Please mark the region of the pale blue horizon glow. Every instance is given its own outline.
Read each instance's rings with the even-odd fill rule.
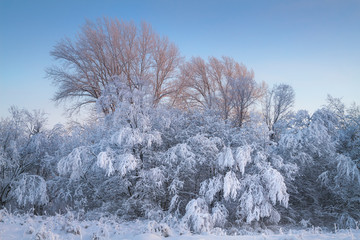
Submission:
[[[93,21],[104,16],[121,18],[127,21],[133,20],[136,24],[142,21],[149,22],[158,33],[168,36],[170,40],[176,43],[182,54],[188,59],[194,56],[206,57],[211,56],[229,56],[253,69],[258,82],[264,81],[270,86],[277,83],[286,83],[292,85],[296,93],[296,109],[305,109],[311,112],[325,104],[327,94],[342,98],[347,105],[353,102],[360,104],[360,1],[320,0],[294,1],[174,1],[167,0],[149,1],[87,1],[83,0],[73,1],[35,1],[0,0],[0,117],[8,117],[8,108],[13,105],[28,109],[41,109],[48,113],[49,124],[53,125],[58,122],[66,123],[63,105],[57,107],[51,100],[56,90],[50,79],[45,79],[45,68],[55,64],[49,53],[56,42],[66,36],[72,38],[88,18]]]

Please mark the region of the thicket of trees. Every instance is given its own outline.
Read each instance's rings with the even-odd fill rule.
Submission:
[[[291,86],[284,84],[276,85],[270,90],[255,81],[253,72],[229,57],[203,59],[198,57],[186,61],[180,56],[178,48],[166,38],[158,35],[145,23],[138,28],[132,23],[105,19],[95,23],[87,22],[75,41],[67,39],[60,42],[51,54],[62,62],[61,66],[48,68],[48,75],[60,86],[54,100],[77,99],[70,111],[90,102],[98,111],[97,119],[88,123],[69,126],[57,125],[50,130],[43,127],[46,121],[43,113],[11,108],[11,117],[0,121],[0,206],[23,212],[33,209],[36,214],[53,214],[70,209],[84,213],[90,218],[99,214],[113,214],[125,219],[145,218],[179,227],[181,231],[204,232],[217,227],[226,229],[233,227],[308,223],[317,226],[332,226],[335,222],[341,227],[355,227],[359,222],[360,176],[360,111],[357,105],[346,108],[339,99],[329,97],[327,106],[311,114],[305,111],[293,112],[294,92]],[[254,108],[261,104],[262,108]]]

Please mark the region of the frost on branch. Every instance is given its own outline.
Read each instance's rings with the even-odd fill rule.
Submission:
[[[192,151],[197,155],[199,164],[202,164],[208,161],[216,156],[219,151],[217,146],[218,144],[220,145],[221,143],[221,139],[214,137],[209,138],[202,134],[198,134],[193,137],[192,137],[187,141],[189,146],[191,146]]]
[[[182,223],[186,226],[184,227],[190,230],[190,231],[195,233],[208,232],[212,229],[213,225],[213,221],[212,217],[209,213],[208,209],[208,205],[206,204],[205,200],[201,198],[191,200],[187,205],[186,208],[186,212],[182,219]]]
[[[70,174],[70,179],[75,180],[79,179],[84,174],[86,166],[87,161],[89,161],[88,157],[82,155],[86,155],[86,147],[78,147],[73,150],[69,155],[61,159],[58,164],[58,170],[60,174],[65,175]]]
[[[31,175],[23,174],[18,182],[15,190],[13,194],[14,194],[16,198],[19,205],[24,206],[28,204],[35,205],[42,205],[47,203],[48,202],[48,198],[46,190],[46,184],[45,180],[41,177],[36,175]]]
[[[278,202],[282,204],[283,206],[287,207],[288,205],[289,195],[286,191],[287,189],[284,180],[283,176],[275,169],[271,168],[268,168],[264,173],[262,177],[266,184],[268,190],[268,194],[272,204],[274,205]]]
[[[278,202],[286,208],[288,205],[289,197],[284,180],[284,179],[278,171],[269,166],[264,162],[264,167],[259,174],[245,175],[245,177],[241,183],[241,189],[245,189],[240,198],[240,204],[238,207],[238,213],[240,217],[240,220],[246,220],[247,224],[253,221],[258,221],[262,218],[268,217],[271,222],[276,223],[280,220],[280,215],[274,207]]]
[[[118,131],[112,136],[111,141],[113,143],[117,144],[118,146],[127,147],[127,148],[140,144],[149,148],[154,144],[161,144],[161,136],[159,132],[155,131],[144,131],[144,129],[140,129],[138,128],[134,129],[130,127],[124,127]]]
[[[98,154],[97,161],[97,165],[101,168],[105,169],[108,176],[110,176],[115,170],[113,166],[113,158],[109,152],[107,151],[103,152],[101,152]]]
[[[219,154],[218,158],[218,162],[221,169],[230,168],[234,165],[235,161],[233,157],[232,151],[230,147],[224,147],[224,150]]]
[[[179,144],[171,148],[166,152],[165,157],[165,162],[169,164],[189,164],[192,166],[194,165],[195,159],[195,155],[191,150],[191,148],[185,143],[181,143],[183,144]]]
[[[121,176],[124,176],[129,172],[133,170],[135,170],[139,163],[138,159],[137,159],[131,154],[124,154],[119,156],[118,157],[116,167],[119,171]]]
[[[356,185],[360,186],[360,173],[359,169],[355,163],[352,159],[343,155],[339,155],[336,159],[337,163],[338,161],[337,168],[337,173],[335,177],[335,181],[337,186],[341,186],[342,185],[346,182],[351,182]]]
[[[244,174],[246,165],[252,161],[251,156],[251,154],[252,150],[250,146],[246,145],[247,146],[238,147],[236,151],[235,157],[238,169],[239,169],[242,175]]]
[[[252,176],[248,176],[244,179],[244,183],[246,186],[245,192],[241,195],[239,208],[238,213],[242,218],[246,219],[246,223],[250,223],[255,220],[258,221],[262,217],[267,216],[271,207],[270,203],[266,201],[264,194],[264,189],[261,184],[260,179],[258,175],[254,175]]]
[[[237,192],[240,188],[240,183],[236,176],[234,172],[230,171],[229,171],[224,178],[224,197],[227,201],[229,198],[229,197],[234,200],[235,200],[237,196]]]
[[[5,167],[7,163],[6,158],[2,155],[4,155],[1,151],[0,154],[0,172],[1,172],[5,171],[3,170]]]
[[[200,191],[200,195],[204,196],[206,201],[210,204],[213,200],[215,195],[224,188],[223,179],[221,176],[217,176],[210,179],[204,181],[201,185]]]
[[[136,186],[134,191],[133,200],[138,206],[148,218],[160,221],[164,213],[160,207],[161,203],[165,202],[166,193],[164,187],[165,178],[163,170],[158,167],[156,167],[148,170],[142,169],[138,175],[140,180],[136,183]],[[139,211],[140,209],[136,209]],[[176,199],[173,200],[176,201]]]
[[[223,204],[217,203],[216,203],[214,207],[212,209],[212,216],[214,227],[224,227],[225,223],[227,222],[227,218],[229,214],[229,212]]]

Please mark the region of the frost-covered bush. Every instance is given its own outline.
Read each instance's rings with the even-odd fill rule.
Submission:
[[[61,239],[59,235],[54,233],[50,230],[48,229],[44,226],[42,226],[40,230],[35,234],[35,240],[59,240]]]
[[[48,199],[46,191],[46,183],[44,179],[39,176],[22,174],[19,180],[15,185],[16,185],[16,187],[13,193],[13,194],[16,199],[18,204],[22,206],[24,206],[28,204],[35,205],[33,204],[43,205],[47,203]]]
[[[47,130],[44,127],[46,120],[43,113],[39,111],[35,111],[31,112],[13,107],[10,110],[10,117],[0,121],[0,208],[5,207],[11,207],[13,210],[18,209],[28,210],[34,208],[35,212],[41,214],[43,206],[48,203],[48,197],[46,180],[54,176],[54,160],[52,157],[57,150],[60,143],[59,141],[62,137],[57,129]]]
[[[209,213],[208,206],[204,199],[200,198],[199,198],[191,200],[187,205],[186,208],[186,212],[182,219],[182,223],[183,223],[185,228],[187,228],[191,231],[197,233],[205,232],[209,232],[213,227],[213,220],[211,214]]]

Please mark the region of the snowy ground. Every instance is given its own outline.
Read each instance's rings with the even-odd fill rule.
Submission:
[[[77,239],[86,240],[118,239],[151,240],[165,239],[180,240],[215,240],[219,239],[230,240],[304,240],[308,239],[313,240],[318,239],[322,240],[329,239],[341,239],[345,240],[360,239],[360,230],[342,230],[335,233],[323,233],[318,229],[311,229],[299,231],[290,231],[285,234],[267,234],[228,236],[208,234],[198,235],[180,235],[168,229],[165,231],[171,236],[165,237],[167,235],[156,230],[160,227],[153,222],[147,222],[143,221],[119,223],[110,219],[101,219],[98,221],[77,221],[70,215],[65,216],[43,217],[26,215],[18,216],[10,214],[0,211],[0,240],[34,240],[52,240],[65,239],[73,240]]]

